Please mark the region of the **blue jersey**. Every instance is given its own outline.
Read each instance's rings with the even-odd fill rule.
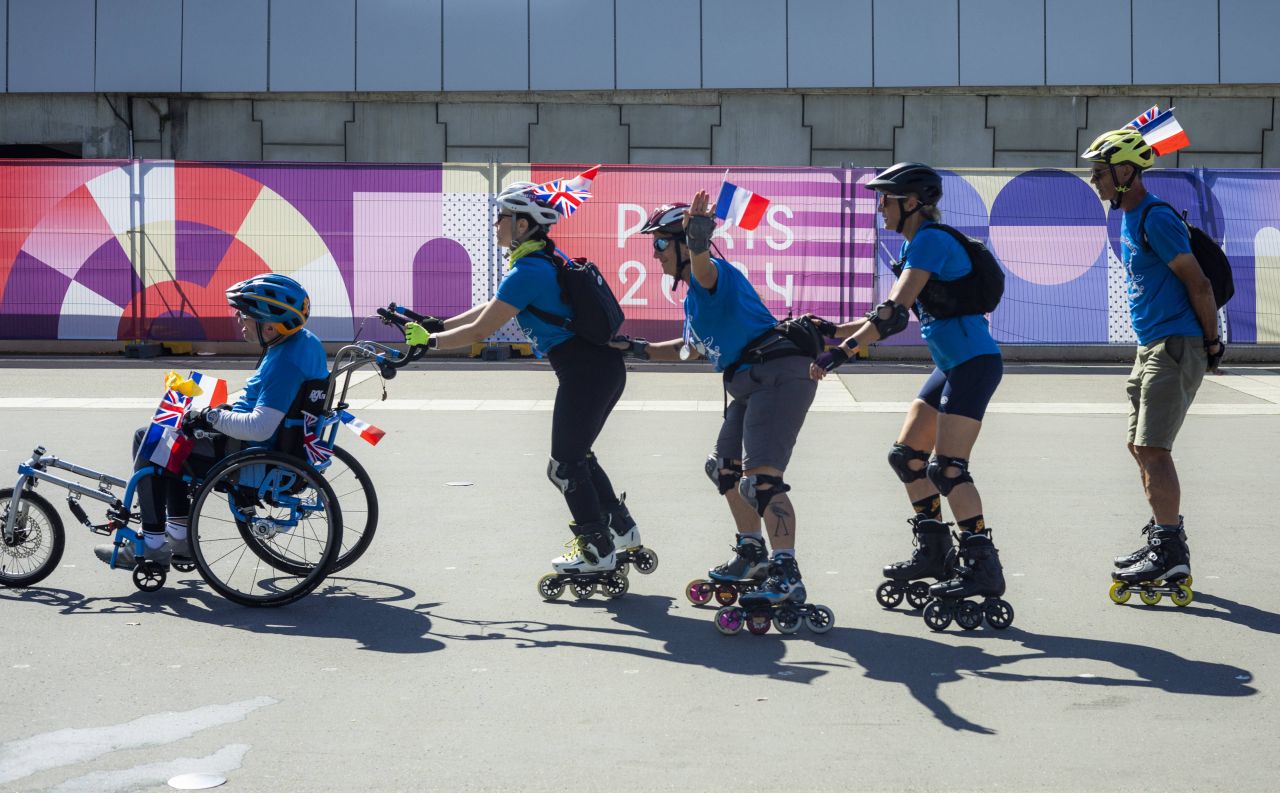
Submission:
[[[320,339],[304,327],[269,348],[258,368],[246,382],[243,394],[230,409],[237,413],[248,413],[259,406],[287,413],[306,380],[327,378],[328,372],[326,353]]]
[[[1146,217],[1145,230],[1149,248],[1143,248],[1139,226],[1143,212],[1150,204],[1160,199],[1149,193],[1136,207],[1125,212],[1121,225],[1122,258],[1125,269],[1131,321],[1140,344],[1148,345],[1170,336],[1201,336],[1203,331],[1192,306],[1186,287],[1168,265],[1178,255],[1191,252],[1189,232],[1177,214],[1169,207],[1155,207]]]
[[[918,301],[915,307],[920,318],[921,334],[937,367],[945,372],[979,355],[1000,354],[999,347],[991,336],[987,320],[979,314],[940,319],[933,318]],[[945,282],[955,280],[970,273],[972,265],[967,252],[961,244],[949,234],[939,229],[928,231],[934,222],[925,220],[911,240],[903,242],[899,257],[905,269],[923,270],[932,274],[931,278]]]
[[[522,331],[542,355],[575,335],[571,331],[544,321],[527,310],[531,306],[556,316],[572,318],[572,308],[563,301],[555,265],[542,256],[524,256],[515,261],[500,285],[496,295],[497,299],[519,309],[516,319]]]
[[[718,372],[740,360],[747,344],[778,324],[746,277],[736,268],[724,260],[712,257],[712,261],[717,268],[718,276],[714,291],[707,291],[692,275],[684,302],[685,320],[685,341],[711,362]]]

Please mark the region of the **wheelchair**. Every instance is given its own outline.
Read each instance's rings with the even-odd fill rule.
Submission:
[[[283,606],[309,594],[330,574],[353,564],[369,547],[379,522],[377,495],[369,475],[350,452],[334,443],[353,372],[367,365],[376,367],[384,379],[393,379],[398,369],[422,356],[424,348],[410,348],[407,353],[379,342],[361,341],[339,349],[327,379],[307,382],[284,420],[276,448],[250,447],[226,455],[202,472],[188,464],[181,478],[191,499],[189,530],[192,558],[175,560],[172,568],[182,572],[198,571],[202,579],[217,593],[245,607]],[[18,480],[12,488],[0,488],[0,587],[32,587],[49,575],[59,565],[65,544],[65,529],[56,508],[35,489],[43,482],[66,490],[67,507],[77,521],[96,534],[114,537],[113,568],[123,546],[130,544],[138,561],[131,574],[136,588],[147,593],[159,590],[167,579],[167,569],[145,560],[139,513],[132,508],[139,481],[164,472],[158,465],[141,467],[127,480],[72,463],[37,447],[30,458],[18,466]],[[86,498],[106,504],[105,522],[93,524],[81,500]],[[377,311],[385,323],[403,326],[406,311],[393,305]],[[56,475],[52,469],[82,477],[87,483]],[[197,437],[216,441],[218,433],[197,432]],[[314,454],[305,454],[304,439]]]

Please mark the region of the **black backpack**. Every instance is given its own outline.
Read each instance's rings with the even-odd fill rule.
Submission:
[[[1216,307],[1221,308],[1234,296],[1234,283],[1229,259],[1220,246],[1205,232],[1187,221],[1187,211],[1185,210],[1179,215],[1189,233],[1191,251],[1202,271],[1211,283]],[[1152,250],[1145,232],[1146,219],[1151,210],[1158,206],[1165,206],[1177,213],[1170,204],[1157,200],[1146,207],[1139,220],[1139,235],[1142,246],[1148,250]]]
[[[945,319],[968,315],[981,315],[989,313],[997,307],[1004,293],[1005,275],[1000,264],[984,243],[944,224],[935,223],[925,228],[936,228],[949,234],[963,247],[971,262],[971,272],[957,279],[947,282],[932,277],[925,285],[917,299],[926,312],[936,319]],[[892,268],[895,276],[900,276],[903,264],[896,264]]]
[[[559,316],[530,305],[526,309],[543,321],[570,331],[592,344],[604,345],[617,335],[624,318],[621,308],[611,289],[596,266],[584,258],[568,260],[544,250],[530,255],[546,259],[555,266],[562,299],[573,311],[574,317]]]

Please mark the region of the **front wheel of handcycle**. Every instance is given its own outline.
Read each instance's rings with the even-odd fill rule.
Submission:
[[[52,505],[41,496],[29,490],[21,493],[16,507],[13,538],[7,539],[3,536],[3,527],[8,518],[14,492],[13,488],[0,489],[0,586],[21,588],[33,586],[51,573],[59,564],[65,544],[64,528],[60,517]]]
[[[372,481],[365,469],[348,450],[335,444],[330,464],[323,472],[325,479],[330,485],[342,507],[342,546],[336,561],[332,567],[331,574],[343,570],[355,562],[365,553],[373,539],[379,519],[379,504]]]
[[[341,548],[343,519],[336,495],[324,477],[296,458],[273,451],[254,449],[229,456],[208,473],[194,500],[189,528],[194,562],[203,579],[218,593],[239,604],[249,606],[279,606],[295,601],[315,589],[332,570]]]

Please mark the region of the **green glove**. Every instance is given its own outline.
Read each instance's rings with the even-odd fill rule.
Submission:
[[[405,338],[407,343],[411,346],[426,346],[431,347],[431,333],[419,324],[415,322],[410,322],[405,325]]]

